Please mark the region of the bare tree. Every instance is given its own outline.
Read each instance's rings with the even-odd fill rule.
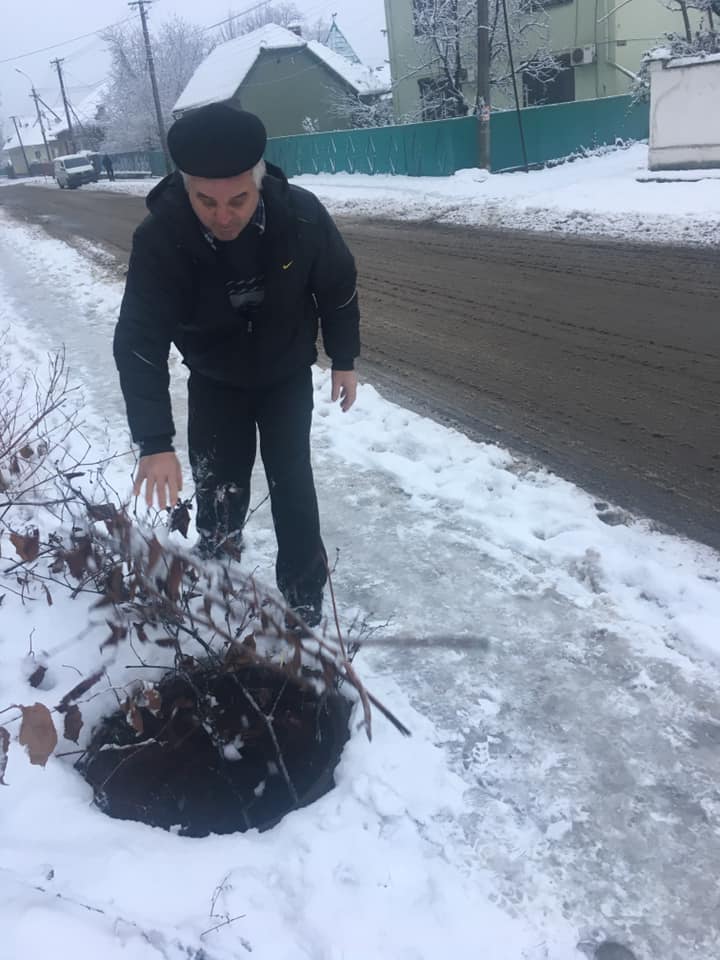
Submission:
[[[406,121],[465,116],[474,108],[474,83],[471,79],[477,59],[477,4],[472,0],[413,0],[414,28],[419,57],[403,77],[394,77],[394,83],[410,78],[417,78],[421,93],[421,104],[418,113],[402,118]],[[562,68],[549,49],[549,23],[545,10],[546,0],[508,0],[508,14],[513,52],[524,73],[547,82]],[[496,91],[510,92],[513,78],[510,69],[501,0],[491,0],[489,30],[491,87]]]
[[[414,0],[414,30],[424,52],[418,72],[428,74],[419,80],[424,113],[427,118],[441,118],[447,116],[464,116],[470,112],[471,105],[464,91],[472,49],[472,34],[476,30],[475,7],[471,0]]]
[[[320,17],[315,21],[304,28],[304,35],[310,40],[314,40],[319,42],[325,44],[331,29],[332,24],[322,17]]]
[[[113,150],[136,150],[160,146],[142,32],[140,27],[126,29],[115,27],[105,32],[103,36],[111,55],[110,88],[106,105],[108,118],[106,148]],[[151,36],[162,111],[167,125],[172,121],[172,108],[194,72],[210,50],[210,44],[202,28],[176,17],[163,23]]]
[[[717,52],[719,41],[715,18],[720,16],[720,0],[665,0],[665,4],[669,9],[678,13],[682,19],[683,33],[677,37],[680,41],[684,40],[694,52]],[[700,13],[700,22],[697,29],[693,30],[690,11],[696,11]],[[668,37],[674,38],[678,35],[672,34]]]
[[[661,49],[667,50],[671,57],[679,57],[720,53],[720,0],[665,0],[665,6],[678,14],[678,32],[667,33],[660,39]],[[650,98],[650,76],[649,67],[653,51],[649,51],[644,58],[632,90],[635,101],[644,101]],[[699,22],[694,30],[691,15],[692,10],[700,14]]]
[[[256,30],[268,24],[276,24],[286,28],[297,23],[305,23],[305,16],[292,1],[274,4],[270,3],[247,15],[236,15],[232,10],[228,12],[228,20],[219,30],[215,38],[218,43],[223,43]]]
[[[395,120],[393,111],[392,98],[390,94],[376,95],[362,95],[351,89],[341,92],[334,88],[330,91],[330,111],[335,118],[348,122],[352,128],[369,128],[380,127],[395,124]]]

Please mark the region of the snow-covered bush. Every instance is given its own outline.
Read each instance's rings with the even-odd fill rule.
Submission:
[[[58,723],[65,738],[87,749],[87,737],[81,740],[84,706],[92,700],[111,663],[126,661],[137,670],[158,668],[197,688],[196,665],[248,686],[239,671],[255,666],[280,678],[279,688],[308,689],[318,701],[344,684],[354,689],[362,706],[364,726],[371,736],[371,703],[405,733],[403,726],[366,691],[352,664],[354,648],[346,648],[337,625],[337,640],[313,633],[275,597],[230,563],[205,564],[186,550],[173,534],[187,535],[192,502],[179,503],[169,515],[158,514],[154,524],[139,523],[107,479],[110,460],[95,461],[82,429],[80,398],[69,384],[63,355],[51,356],[46,374],[27,375],[0,361],[0,616],[13,604],[60,606],[70,600],[82,607],[71,634],[81,622],[83,632],[98,634],[96,666],[59,697],[54,707],[39,702],[0,707],[7,718],[0,730],[0,783],[4,777],[11,736],[27,747],[31,763],[45,765],[58,744]],[[130,673],[128,682],[111,685],[121,713],[144,747],[142,713],[148,723],[163,710],[162,684],[136,680]],[[217,712],[210,696],[198,699],[191,723],[207,731],[214,746],[224,757],[236,735],[214,726]],[[257,701],[255,724],[271,734],[269,742],[278,755],[269,759],[286,778],[291,797],[298,799],[273,729],[279,696],[271,702]],[[44,685],[48,660],[34,655],[31,645],[27,669],[18,664],[32,690]]]

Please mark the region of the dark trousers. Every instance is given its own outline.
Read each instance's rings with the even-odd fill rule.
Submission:
[[[321,595],[327,576],[325,551],[320,534],[318,507],[310,459],[310,432],[313,404],[312,372],[307,367],[288,380],[270,387],[247,390],[221,383],[193,373],[189,382],[188,432],[190,459],[196,491],[198,533],[216,542],[239,535],[245,522],[250,501],[251,473],[256,455],[256,438],[259,431],[261,454],[270,493],[272,514],[278,547],[276,567],[277,584],[291,607],[315,603]]]

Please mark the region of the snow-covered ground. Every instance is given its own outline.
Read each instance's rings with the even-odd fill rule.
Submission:
[[[640,960],[710,960],[718,955],[720,843],[720,557],[707,548],[653,531],[649,523],[599,506],[583,491],[539,469],[527,470],[500,447],[481,444],[390,404],[367,383],[347,416],[329,403],[328,374],[317,370],[313,443],[327,552],[340,558],[334,578],[344,624],[359,616],[380,628],[356,660],[366,684],[413,729],[408,742],[377,715],[372,745],[355,732],[338,767],[336,791],[267,832],[194,840],[102,816],[68,758],[52,758],[45,769],[31,765],[16,742],[11,748],[5,788],[0,788],[0,924],[3,960],[52,956],[58,960],[186,960],[202,947],[208,960],[253,956],[316,960],[435,960],[439,956],[493,960],[584,960],[604,938],[626,943]],[[8,328],[12,363],[39,370],[43,352],[65,344],[74,377],[82,387],[86,433],[99,452],[127,447],[127,433],[109,345],[122,289],[111,271],[42,232],[0,217],[0,329]],[[126,683],[131,652],[122,644],[112,656],[97,652],[103,633],[81,598],[22,604],[4,575],[0,574],[0,707],[37,700],[50,705],[82,674],[105,662],[113,683]],[[275,541],[267,505],[248,525],[247,567],[271,584]],[[31,636],[34,652],[48,651],[47,686],[29,689],[25,662]],[[176,359],[172,365],[179,452],[185,461],[183,378]],[[115,487],[129,493],[130,460],[118,462]],[[264,497],[262,473],[257,470],[255,503]],[[113,707],[109,692],[94,708]],[[3,537],[2,557],[13,554]]]
[[[716,171],[663,172],[662,178],[647,172],[648,146],[639,143],[625,149],[606,150],[595,156],[528,173],[489,175],[483,170],[465,170],[446,178],[423,178],[338,174],[297,177],[294,182],[315,192],[334,214],[416,220],[429,220],[443,223],[610,236],[635,241],[710,245],[720,242],[720,181]],[[110,190],[144,196],[157,181],[142,180],[92,184],[82,189]]]

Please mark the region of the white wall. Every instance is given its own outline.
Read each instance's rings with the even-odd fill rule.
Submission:
[[[655,61],[651,66],[651,102],[649,166],[651,170],[705,168],[720,167],[720,55],[714,55],[703,60],[691,59],[671,61]]]

